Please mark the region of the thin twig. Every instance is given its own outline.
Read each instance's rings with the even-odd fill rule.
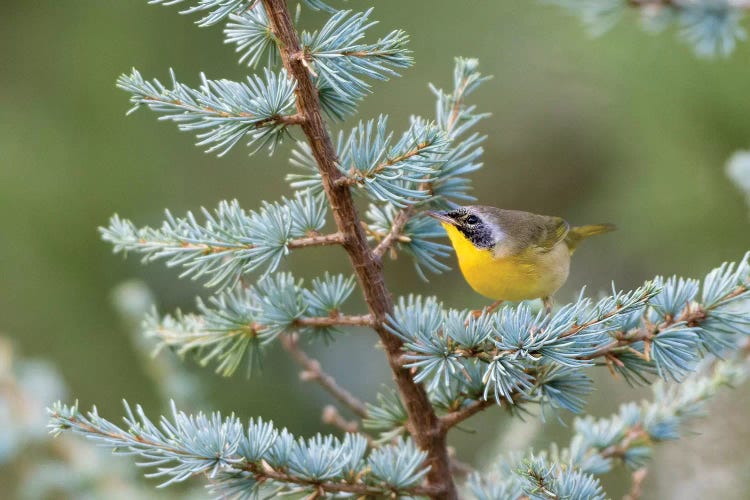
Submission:
[[[336,233],[321,235],[313,235],[289,240],[286,244],[287,248],[292,249],[296,249],[317,246],[341,245],[345,242],[342,233]],[[250,244],[227,246],[221,246],[198,243],[191,243],[184,241],[179,246],[188,249],[196,249],[201,250],[205,255],[220,253],[241,251],[255,248],[255,245]],[[155,242],[144,239],[140,239],[138,243],[145,244],[154,244]],[[160,242],[160,244],[166,246],[175,244],[170,241],[168,242]]]
[[[295,319],[290,328],[299,327],[324,328],[342,326],[350,326],[373,327],[374,323],[370,315],[349,316],[337,314],[332,316],[322,316],[302,317]],[[266,329],[266,325],[258,322],[251,322],[253,323],[244,324],[232,329],[224,330],[223,333],[228,338],[235,336],[245,336],[254,337],[260,332]],[[156,329],[162,341],[169,343],[168,339],[173,337],[177,340],[174,344],[184,345],[184,334],[161,326]]]
[[[355,421],[350,421],[344,418],[335,406],[331,405],[326,405],[323,409],[321,417],[322,422],[334,426],[347,433],[357,433],[359,430],[359,424]]]
[[[490,400],[478,400],[454,412],[449,413],[441,417],[440,420],[443,429],[447,431],[449,429],[455,426],[474,415],[493,405],[495,403]]]
[[[339,245],[344,243],[344,237],[341,233],[337,232],[326,235],[314,235],[291,240],[287,243],[287,247],[291,249],[308,247],[313,246],[318,246]]]
[[[262,466],[255,464],[244,464],[243,469],[253,473],[257,479],[271,479],[277,481],[316,487],[325,492],[332,493],[352,493],[365,496],[382,497],[383,492],[381,487],[371,486],[359,483],[327,482],[319,482],[291,476],[283,472],[278,471],[265,464]],[[435,488],[423,486],[418,486],[401,491],[404,493],[410,493],[413,495],[422,495],[433,496],[436,492]]]
[[[322,416],[322,422],[334,426],[347,433],[356,433],[366,439],[369,447],[374,448],[381,446],[374,437],[367,433],[362,431],[357,421],[351,421],[344,418],[336,407],[332,405],[326,405],[323,409]]]
[[[640,328],[634,332],[616,332],[617,340],[603,347],[591,354],[586,356],[582,356],[578,359],[593,359],[611,354],[616,349],[625,347],[628,348],[633,344],[640,341],[644,341],[646,346],[643,356],[648,358],[648,351],[651,341],[660,331],[664,331],[675,324],[684,323],[692,327],[701,324],[706,318],[708,312],[701,307],[692,307],[688,306],[677,318],[669,316],[661,323],[657,325],[647,324]],[[733,291],[725,300],[737,292]],[[582,328],[577,328],[576,333]],[[742,287],[743,292],[746,290]]]
[[[166,99],[161,96],[146,95],[140,98],[142,101],[151,102],[161,102],[188,110],[197,113],[212,114],[222,118],[252,119],[257,116],[248,112],[230,112],[218,110],[209,106],[198,106],[193,104],[189,104],[177,99]],[[290,115],[277,115],[268,117],[258,121],[252,125],[256,128],[260,128],[272,124],[297,125],[301,125],[305,119],[304,115],[298,113]]]
[[[624,496],[622,500],[640,500],[643,492],[643,483],[645,480],[649,470],[645,467],[641,467],[635,471],[631,475],[631,487],[629,493]]]
[[[305,381],[313,381],[317,383],[327,391],[338,401],[344,405],[361,418],[367,418],[367,410],[365,404],[345,389],[339,386],[335,379],[330,375],[324,372],[319,362],[309,356],[299,347],[297,335],[295,334],[282,336],[281,341],[283,347],[304,370],[300,373],[300,378]]]
[[[649,438],[649,434],[640,426],[636,426],[627,430],[624,438],[619,442],[608,447],[600,451],[599,455],[604,458],[624,458],[632,443]]]
[[[303,317],[299,318],[294,322],[298,326],[321,327],[344,326],[353,326],[372,327],[374,323],[372,316],[368,314],[364,315],[353,316],[341,315],[337,315],[326,317]]]
[[[405,153],[404,153],[379,164],[366,174],[359,170],[351,168],[349,177],[341,177],[335,181],[335,185],[340,186],[353,185],[361,182],[360,178],[371,177],[396,164],[418,155],[431,144],[429,143],[421,143]]]
[[[451,114],[446,125],[446,131],[449,136],[453,129],[460,115],[461,105],[463,101],[463,95],[465,91],[468,86],[468,79],[464,79],[461,83],[452,109]]]
[[[413,212],[413,205],[400,211],[394,219],[391,229],[373,251],[373,255],[378,259],[381,260],[389,248],[399,240],[400,234],[403,229],[408,222]]]

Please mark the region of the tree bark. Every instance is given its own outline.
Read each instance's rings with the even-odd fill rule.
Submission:
[[[337,156],[330,136],[323,120],[318,93],[308,71],[298,36],[289,11],[286,0],[262,0],[278,43],[284,66],[297,83],[296,96],[298,113],[304,117],[301,127],[308,141],[322,176],[322,181],[338,230],[344,237],[343,245],[351,261],[374,323],[373,328],[379,336],[408,416],[408,429],[417,445],[428,454],[428,464],[430,468],[427,479],[429,489],[438,492],[431,497],[438,499],[457,499],[457,492],[450,470],[450,464],[446,443],[446,435],[422,385],[414,382],[409,372],[401,366],[400,359],[402,342],[384,328],[386,317],[393,309],[392,297],[385,284],[380,260],[374,256],[367,242],[349,187],[337,181],[343,177],[336,164]]]

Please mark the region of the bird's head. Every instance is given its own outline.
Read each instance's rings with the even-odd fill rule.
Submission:
[[[427,211],[426,214],[438,220],[446,230],[452,242],[456,246],[457,238],[462,238],[468,240],[478,249],[489,249],[494,247],[497,242],[500,231],[491,213],[482,206],[462,206],[450,210],[440,211]]]

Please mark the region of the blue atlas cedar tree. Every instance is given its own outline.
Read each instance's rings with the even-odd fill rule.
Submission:
[[[178,218],[169,212],[160,228],[139,227],[115,214],[100,234],[119,252],[140,253],[145,261],[161,260],[214,290],[191,314],[151,315],[144,321],[146,333],[181,355],[191,355],[227,377],[244,365],[249,375],[268,344],[280,341],[311,380],[316,381],[359,419],[348,423],[334,409],[329,421],[348,431],[341,437],[321,434],[305,439],[258,417],[244,424],[236,415],[187,414],[172,405],[171,415],[154,421],[138,407],[125,403],[125,426],[119,426],[90,411],[58,403],[49,408],[51,433],[71,431],[132,456],[165,486],[199,474],[207,480],[209,494],[223,498],[250,498],[296,492],[318,497],[364,496],[454,498],[460,495],[478,498],[605,498],[598,476],[620,464],[641,472],[657,442],[678,438],[720,386],[743,380],[750,320],[744,301],[750,294],[748,255],[737,264],[722,264],[700,280],[657,277],[634,291],[617,291],[596,301],[582,295],[549,316],[524,304],[475,317],[465,310],[446,309],[435,297],[405,296],[393,303],[382,279],[382,259],[387,253],[404,252],[412,256],[418,273],[445,271],[449,247],[437,240],[444,232],[421,211],[471,199],[468,175],[481,167],[483,135],[473,129],[484,116],[467,99],[486,80],[474,59],[456,59],[451,90],[430,87],[437,101],[434,117],[412,117],[407,130],[394,134],[383,115],[331,138],[321,115],[337,121],[355,113],[359,102],[370,92],[370,80],[385,80],[413,64],[405,32],[396,29],[376,41],[365,41],[371,13],[338,10],[319,0],[304,0],[306,7],[331,15],[318,31],[297,33],[285,0],[200,0],[182,12],[200,14],[199,27],[226,22],[226,42],[235,45],[241,62],[263,71],[240,82],[202,78],[199,88],[190,88],[171,74],[169,84],[144,79],[136,70],[119,78],[116,85],[130,94],[134,110],[145,106],[197,136],[199,146],[221,155],[241,142],[274,153],[293,127],[301,128],[307,140],[297,142],[291,152],[290,197],[247,211],[234,200]],[[625,405],[611,419],[578,418],[569,447],[498,458],[488,473],[471,472],[449,455],[445,438],[450,429],[484,409],[498,405],[516,414],[541,405],[543,415],[563,410],[579,414],[592,387],[589,371],[602,365],[632,384],[654,384],[653,402]],[[639,12],[650,28],[677,23],[682,37],[701,55],[728,54],[745,33],[738,23],[748,4],[721,0],[679,1],[642,0],[552,1],[578,13],[595,32],[605,32],[625,11]],[[344,327],[369,327],[379,335],[397,387],[378,396],[376,403],[364,403],[343,388],[297,345],[299,337],[333,341]],[[356,276],[326,275],[306,283],[276,269],[292,250],[324,245],[343,245],[353,263]],[[369,308],[367,315],[343,312],[358,282]],[[369,204],[362,221],[357,217],[353,195]],[[336,222],[336,232],[321,234],[330,217]],[[254,272],[258,280],[250,287],[239,279]],[[181,0],[151,0],[155,4],[182,4]]]

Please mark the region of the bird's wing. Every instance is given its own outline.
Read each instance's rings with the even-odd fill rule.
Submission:
[[[503,253],[514,254],[533,249],[537,251],[546,252],[550,251],[555,245],[564,240],[569,231],[569,225],[565,220],[559,217],[540,215],[521,211],[500,209],[492,207],[481,207],[484,215],[489,215],[492,219],[509,238],[501,243],[502,247],[495,250]]]
[[[540,219],[538,223],[534,225],[536,237],[531,241],[544,252],[550,251],[557,244],[565,239],[569,231],[569,224],[563,219],[559,217],[547,216],[535,216]]]

